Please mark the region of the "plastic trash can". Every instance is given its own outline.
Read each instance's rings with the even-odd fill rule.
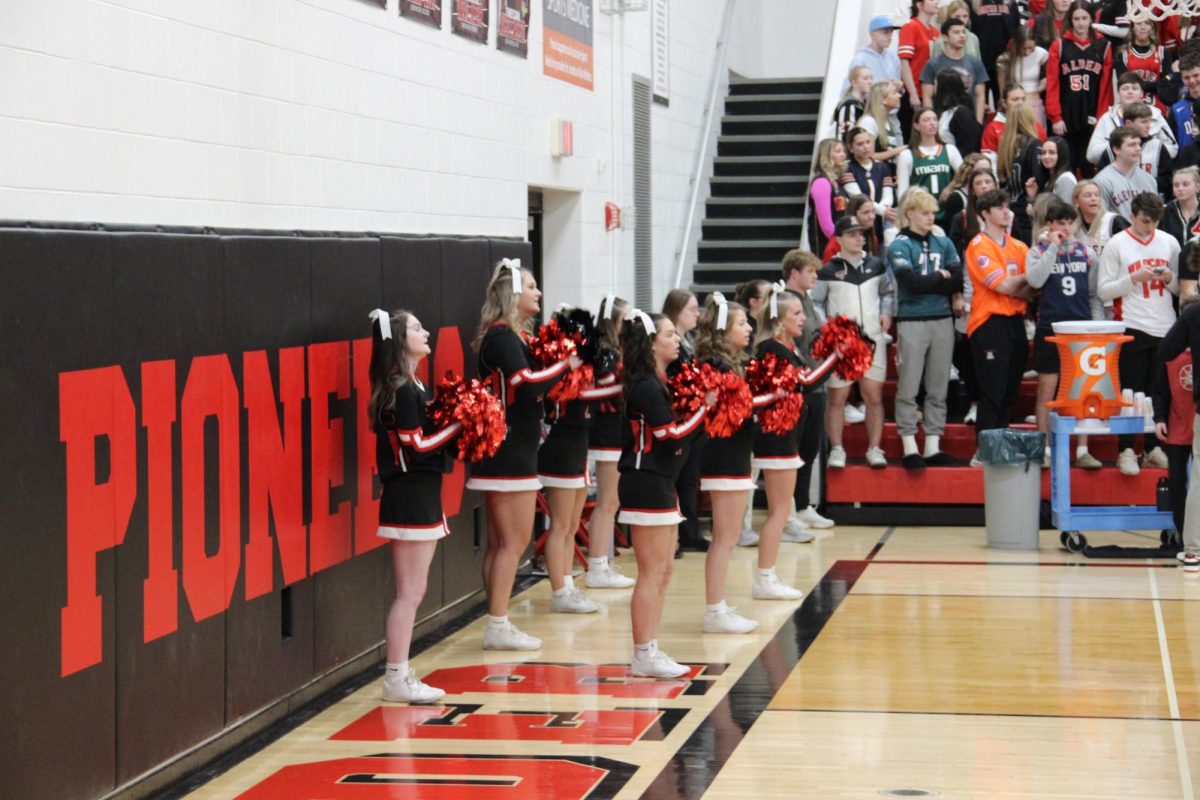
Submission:
[[[985,519],[988,547],[1037,550],[1039,546],[1039,519],[1041,468],[1046,439],[1041,432],[1006,429],[980,431],[978,459],[984,463]]]

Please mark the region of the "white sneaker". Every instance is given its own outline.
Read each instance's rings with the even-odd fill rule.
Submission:
[[[1027,415],[1024,419],[1025,424],[1036,424],[1037,419],[1035,415]]]
[[[1022,376],[1023,380],[1032,380],[1037,379],[1038,375],[1037,370],[1025,370]],[[1031,339],[1034,337],[1030,336],[1029,338]]]
[[[425,684],[413,673],[410,666],[406,674],[395,673],[396,677],[394,681],[391,675],[385,674],[382,690],[382,699],[386,702],[392,702],[416,704],[426,704],[433,703],[444,697],[446,691]]]
[[[760,537],[758,533],[751,529],[742,530],[737,543],[738,547],[752,547],[757,546]]]
[[[830,451],[827,463],[827,468],[844,468],[846,465],[846,454],[843,446],[833,446]]]
[[[960,380],[960,376],[957,368],[952,365],[950,369],[949,376],[949,381],[956,381]]]
[[[1089,452],[1086,451],[1075,456],[1075,467],[1090,470],[1094,470],[1102,468],[1103,464]]]
[[[814,541],[816,537],[804,527],[804,525],[797,520],[793,519],[789,519],[785,524],[780,541],[799,543],[808,543]]]
[[[810,505],[798,512],[797,516],[806,527],[812,529],[820,529],[831,528],[835,526],[834,521],[819,514],[814,507]]]
[[[802,599],[804,595],[802,591],[786,585],[775,574],[765,577],[759,575],[755,577],[752,590],[753,599],[770,600],[797,600]]]
[[[1042,466],[1041,464],[1042,469],[1049,469],[1051,466],[1051,453],[1049,448],[1046,448],[1043,453]]]
[[[483,650],[499,650],[529,651],[541,649],[542,644],[541,640],[520,631],[510,622],[499,625],[489,623],[485,627],[483,638]]]
[[[855,424],[865,422],[865,412],[859,408],[851,404],[847,404],[844,408],[844,420],[845,424]]]
[[[704,633],[723,633],[742,634],[751,632],[758,627],[757,621],[748,619],[737,613],[736,609],[723,604],[719,610],[707,610],[703,618],[702,629]]]
[[[973,468],[981,468],[984,466],[982,461],[978,457],[978,453],[977,450],[970,460],[969,466]]]
[[[556,592],[552,593],[550,601],[550,611],[557,613],[578,613],[582,614],[599,612],[600,606],[580,591],[572,587],[569,591],[560,593]]]
[[[1161,447],[1156,446],[1149,452],[1144,455],[1143,466],[1161,469],[1168,469],[1168,463],[1167,457]]]
[[[977,404],[973,402],[970,406],[968,411],[965,415],[963,420],[964,424],[975,424],[977,416]]]
[[[869,466],[873,468],[887,468],[887,459],[882,449],[878,446],[868,447],[866,454],[866,460]]]
[[[606,564],[603,568],[587,570],[585,581],[587,588],[604,589],[629,588],[636,584],[636,580],[622,574],[612,564]]]
[[[647,657],[639,659],[636,653],[631,663],[631,675],[639,677],[670,678],[680,677],[688,672],[688,668],[676,662],[672,658],[655,647]]]
[[[1118,456],[1117,461],[1117,465],[1121,474],[1129,476],[1135,476],[1140,474],[1140,468],[1138,464],[1137,456],[1131,448],[1125,448]]]

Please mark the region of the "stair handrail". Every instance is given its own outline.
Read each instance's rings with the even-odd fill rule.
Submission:
[[[690,196],[687,208],[687,215],[681,234],[681,241],[676,254],[677,268],[673,288],[680,288],[696,224],[697,210],[702,181],[701,175],[708,161],[708,151],[712,136],[712,128],[718,101],[718,94],[727,61],[728,45],[736,0],[726,0],[723,13],[722,22],[716,45],[717,52],[710,78],[708,94],[696,157],[690,180]]]

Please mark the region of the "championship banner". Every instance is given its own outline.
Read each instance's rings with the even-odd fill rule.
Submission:
[[[452,0],[452,31],[457,34],[481,43],[487,44],[488,34],[489,0]]]
[[[543,0],[544,17],[543,52],[543,74],[589,90],[593,90],[593,0]]]
[[[442,21],[442,0],[399,0],[399,12],[402,17],[406,17],[440,28]]]
[[[528,49],[528,30],[530,22],[531,10],[530,0],[499,0],[500,4],[498,27],[497,49],[523,57],[527,57]]]

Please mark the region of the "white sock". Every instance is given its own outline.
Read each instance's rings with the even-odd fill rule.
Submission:
[[[708,604],[705,609],[709,612],[715,613],[720,611],[724,609],[726,605],[724,599],[714,604]]]
[[[925,457],[930,457],[940,452],[940,435],[929,435],[927,434],[925,438],[925,447],[924,451]]]
[[[1078,458],[1083,455],[1088,454],[1088,445],[1077,445],[1075,452],[1075,457]]]
[[[588,571],[603,571],[608,564],[608,557],[598,557],[596,558],[588,557]]]
[[[775,570],[774,566],[769,568],[761,568],[757,569],[757,576],[764,579],[774,577],[775,575]]]
[[[917,445],[915,435],[901,435],[901,439],[903,447],[903,455],[907,456],[908,455],[918,454],[919,451]]]
[[[407,675],[409,670],[409,661],[402,661],[404,662],[386,663],[385,677],[401,677]]]
[[[568,574],[564,577],[565,587],[569,589],[574,589],[573,575]]]
[[[507,624],[509,620],[507,615],[498,616],[488,615],[489,625],[500,626]]]
[[[651,640],[650,642],[642,644],[635,643],[635,657],[643,659],[648,658],[652,655],[657,648],[657,644],[656,640]]]

